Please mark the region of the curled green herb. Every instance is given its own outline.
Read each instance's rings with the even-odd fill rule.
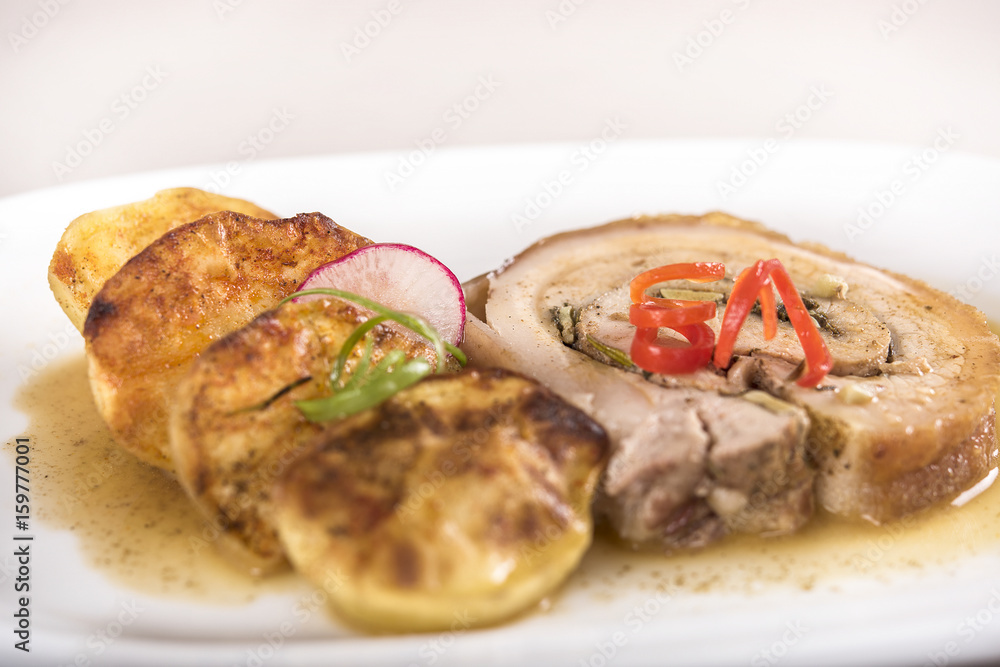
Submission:
[[[421,380],[433,372],[429,362],[422,358],[406,360],[403,351],[393,350],[377,365],[365,373],[365,380],[358,385],[335,390],[333,395],[318,399],[299,401],[295,403],[307,419],[318,422],[343,418],[377,405],[402,390]]]
[[[331,371],[330,379],[332,395],[324,398],[300,401],[295,404],[310,421],[323,421],[343,418],[379,404],[396,393],[435,372],[440,373],[446,369],[446,355],[451,354],[463,367],[467,361],[465,354],[456,346],[442,339],[439,333],[421,317],[393,310],[367,298],[350,292],[328,288],[317,288],[294,293],[283,300],[282,304],[297,297],[311,295],[333,296],[358,304],[378,314],[357,327],[342,345]],[[368,333],[387,319],[396,322],[428,340],[435,349],[437,362],[435,368],[424,358],[407,359],[402,350],[390,350],[377,365],[370,362],[374,343]],[[367,341],[356,371],[346,381],[342,378],[348,358],[358,343],[363,340]]]
[[[588,334],[587,339],[588,343],[616,363],[627,368],[634,368],[634,363],[627,353],[617,348],[603,344]]]

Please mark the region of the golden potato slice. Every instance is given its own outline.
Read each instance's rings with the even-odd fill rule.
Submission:
[[[403,390],[377,407],[325,426],[311,451],[303,452],[278,478],[273,497],[275,522],[289,559],[298,571],[326,590],[334,607],[349,621],[371,630],[426,631],[491,624],[532,607],[559,585],[576,566],[592,540],[591,500],[609,448],[603,428],[537,383],[505,370],[468,370],[460,374],[434,376]]]
[[[159,191],[151,199],[87,213],[73,220],[62,235],[51,260],[48,276],[50,287],[61,307],[75,326],[82,332],[87,313],[94,296],[109,278],[115,274],[126,262],[167,231],[215,212],[229,210],[264,219],[273,219],[277,216],[246,201],[223,196],[192,188],[176,188]]]
[[[272,571],[287,563],[270,516],[271,488],[276,477],[300,454],[305,443],[314,439],[323,426],[306,420],[294,402],[330,394],[329,374],[344,341],[371,313],[337,298],[288,303],[261,315],[246,326],[213,343],[197,358],[179,385],[171,408],[170,435],[172,454],[178,479],[218,532],[218,544],[256,574]],[[405,335],[383,324],[372,330],[377,341],[369,361],[377,364],[389,349],[402,349],[409,359],[421,355],[433,364],[436,360],[433,347],[418,337]],[[358,345],[348,360],[344,374],[350,378],[359,363],[363,346]]]
[[[167,425],[168,410],[177,384],[197,355],[215,340],[245,325],[260,313],[276,306],[284,297],[293,292],[315,267],[340,257],[371,242],[316,212],[279,220],[265,220],[227,211],[212,214],[170,231],[149,245],[111,277],[94,298],[84,328],[91,386],[99,410],[119,444],[146,462],[171,470]]]

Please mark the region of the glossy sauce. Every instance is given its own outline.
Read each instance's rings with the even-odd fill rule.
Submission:
[[[993,470],[983,483],[984,489],[959,507],[945,503],[883,526],[839,518],[820,509],[803,529],[790,536],[770,538],[748,535],[730,536],[701,551],[665,556],[661,553],[628,551],[609,531],[601,531],[574,577],[574,584],[590,588],[597,597],[613,595],[615,590],[629,586],[670,591],[750,593],[772,585],[808,590],[819,587],[836,588],[839,582],[857,577],[885,580],[927,569],[946,568],[966,557],[1000,553],[1000,479]],[[990,330],[1000,336],[1000,323],[990,321]]]
[[[630,552],[607,533],[599,536],[576,576],[581,585],[592,587],[595,592],[612,591],[624,585],[689,592],[752,593],[773,585],[805,590],[820,588],[837,589],[838,583],[854,577],[887,581],[900,575],[949,566],[965,557],[1000,552],[1000,484],[995,484],[960,508],[945,504],[886,526],[850,521],[819,511],[805,528],[790,536],[770,538],[748,535],[732,535],[701,551],[666,556],[653,552]]]
[[[100,574],[128,588],[156,595],[231,602],[250,601],[262,593],[301,588],[302,580],[290,573],[259,580],[230,566],[211,546],[211,531],[174,479],[118,449],[95,409],[87,381],[86,362],[82,355],[50,366],[23,387],[14,405],[29,416],[33,451],[33,492],[39,518],[51,528],[73,531],[85,560]],[[778,584],[806,590],[833,584],[844,575],[886,578],[901,571],[941,567],[962,557],[1000,550],[1000,484],[996,484],[960,508],[944,505],[885,527],[849,522],[821,513],[805,528],[793,536],[767,539],[753,536],[733,536],[695,554],[667,555],[630,551],[601,530],[570,585],[588,590],[595,599],[613,595],[624,586],[669,588],[684,592],[750,592]]]
[[[49,366],[22,387],[14,405],[30,417],[27,434],[32,440],[32,496],[38,519],[51,528],[73,531],[86,562],[107,578],[134,590],[160,596],[202,598],[232,603],[251,600],[264,591],[272,592],[297,583],[292,573],[261,580],[230,566],[212,545],[213,531],[171,475],[140,462],[117,446],[96,409],[88,383],[86,358],[81,355]]]

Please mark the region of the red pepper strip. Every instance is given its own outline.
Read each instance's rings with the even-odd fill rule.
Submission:
[[[633,362],[642,369],[658,374],[690,373],[707,366],[711,359],[715,336],[713,331],[705,322],[679,326],[674,329],[690,342],[689,347],[673,347],[660,344],[657,340],[659,328],[651,327],[637,327],[630,349],[630,356]]]
[[[760,289],[758,295],[761,308],[761,315],[763,322],[763,332],[765,340],[769,340],[773,339],[777,332],[777,314],[776,303],[769,279],[766,278]],[[749,272],[752,267],[747,267],[739,275],[734,283],[744,280],[744,276]]]
[[[667,280],[682,279],[704,282],[715,281],[724,275],[725,267],[720,263],[699,262],[667,265],[643,272],[630,283],[630,294],[633,304],[630,308],[629,319],[636,329],[630,350],[630,356],[634,364],[647,371],[660,374],[691,373],[710,363],[715,340],[714,331],[703,322],[716,316],[716,303],[705,301],[667,299],[648,295],[644,292],[650,286]],[[658,341],[659,328],[672,328],[689,341],[689,346],[666,345]]]
[[[717,262],[693,262],[672,264],[659,267],[646,271],[633,278],[630,284],[630,295],[632,303],[641,303],[651,299],[645,293],[646,289],[655,284],[669,280],[684,279],[699,283],[716,281],[725,275],[725,264]]]
[[[736,280],[725,311],[713,360],[717,367],[724,368],[728,366],[739,330],[764,286],[770,281],[783,299],[790,322],[795,330],[805,355],[807,370],[797,381],[800,386],[813,387],[819,384],[832,367],[832,359],[826,346],[787,272],[778,259],[758,261]]]
[[[764,284],[768,279],[764,260],[758,260],[755,264],[741,272],[735,281],[728,299],[713,358],[713,363],[720,369],[728,367],[736,339],[741,328]]]
[[[777,315],[776,302],[770,280],[762,286],[758,296],[761,307],[761,313],[763,321],[763,332],[765,340],[770,340],[774,338],[777,332]]]
[[[805,307],[799,294],[787,272],[779,260],[773,258],[774,268],[771,272],[771,280],[783,300],[790,321],[795,330],[804,351],[807,368],[805,373],[797,380],[797,384],[804,387],[816,387],[830,371],[833,365],[833,360],[812,318]]]
[[[712,302],[677,300],[660,299],[655,302],[651,301],[630,306],[629,322],[638,327],[650,328],[665,327],[671,328],[703,322],[716,316],[716,304]]]

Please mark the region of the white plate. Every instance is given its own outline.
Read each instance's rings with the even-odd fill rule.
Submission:
[[[718,209],[761,221],[798,239],[820,241],[871,263],[915,275],[946,291],[965,290],[969,300],[995,319],[1000,318],[1000,280],[994,280],[1000,236],[1000,162],[934,148],[780,141],[769,154],[763,140],[614,142],[436,150],[432,155],[379,153],[239,164],[224,193],[249,199],[283,215],[317,210],[374,239],[414,243],[442,259],[464,280],[492,268],[535,239],[559,230],[592,225],[640,212],[701,212]],[[246,607],[216,607],[193,601],[157,599],[121,589],[85,566],[71,535],[36,524],[32,568],[32,654],[13,650],[13,576],[8,567],[0,575],[0,664],[71,664],[76,655],[100,665],[183,664],[254,664],[250,650],[270,665],[383,664],[742,664],[954,664],[1000,656],[1000,585],[1000,553],[987,553],[952,567],[930,568],[895,579],[841,581],[806,592],[764,585],[758,593],[684,593],[662,601],[631,581],[600,589],[572,584],[549,611],[498,628],[441,635],[375,638],[346,636],[326,619],[286,639],[278,649],[260,651],[267,631],[295,599],[291,594],[266,596]],[[183,185],[208,188],[224,179],[224,164],[151,173],[37,191],[0,201],[0,261],[5,283],[0,400],[4,440],[8,444],[27,427],[27,417],[10,406],[19,383],[17,371],[67,322],[48,291],[45,276],[50,254],[67,222],[83,212],[149,197],[155,190]],[[98,657],[86,640],[112,619],[116,601],[135,599],[146,611]],[[12,523],[0,533],[0,553],[12,552],[14,476],[10,455],[0,458],[0,520]],[[393,190],[385,174],[399,171],[404,162],[421,163]],[[76,336],[58,354],[79,355],[83,342]],[[965,633],[970,616],[983,626],[970,640]],[[656,612],[640,623],[632,612],[643,607]],[[871,223],[857,224],[862,210],[872,211]],[[739,186],[724,199],[719,183]]]

